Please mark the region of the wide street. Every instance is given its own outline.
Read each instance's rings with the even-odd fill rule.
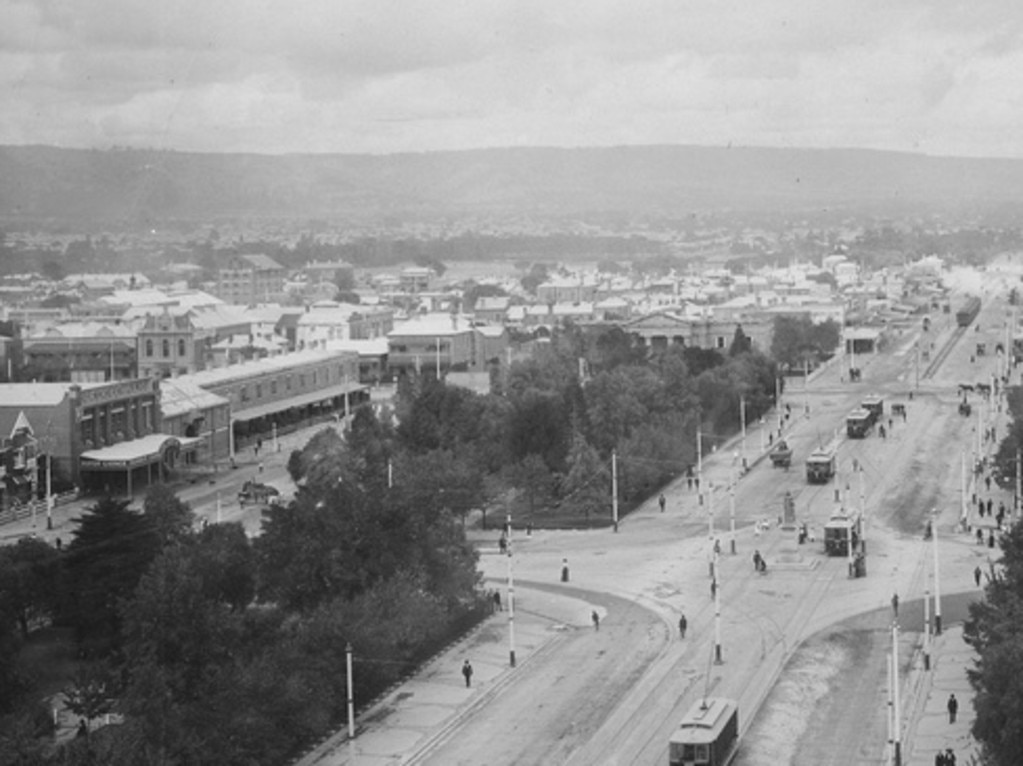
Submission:
[[[792,382],[784,397],[793,414],[784,434],[796,451],[791,470],[772,468],[769,461],[757,461],[735,487],[735,555],[731,553],[729,485],[741,447],[733,441],[706,458],[703,487],[713,487],[713,504],[679,481],[668,490],[666,512],[660,513],[655,499],[622,522],[619,531],[515,533],[514,574],[519,608],[528,612],[544,587],[579,598],[581,616],[596,607],[604,617],[598,634],[579,618],[555,648],[513,672],[514,679],[419,761],[438,764],[479,763],[664,764],[670,734],[692,702],[706,692],[737,697],[747,733],[738,763],[881,763],[885,754],[884,660],[894,592],[903,604],[902,671],[918,660],[922,611],[915,601],[934,588],[931,544],[923,541],[924,524],[933,510],[937,513],[942,595],[974,590],[971,572],[995,553],[960,529],[962,450],[969,461],[977,422],[994,423],[999,415],[973,394],[974,418],[957,414],[958,382],[988,382],[999,361],[992,353],[971,361],[977,341],[991,349],[1004,339],[1004,289],[996,303],[988,292],[977,330],[956,334],[954,316],[935,313],[927,336],[916,323],[879,354],[856,358],[864,377],[854,385],[843,380],[844,365],[836,364],[808,383]],[[861,643],[821,653],[808,683],[811,691],[787,718],[774,718],[772,737],[759,733],[751,711],[770,716],[773,705],[792,705],[769,695],[802,642],[853,616],[873,614],[850,635]],[[862,493],[867,519],[867,578],[850,579],[845,558],[824,556],[819,532],[836,507],[836,485],[843,504],[858,508]],[[892,402],[906,404],[907,421],[893,420],[887,438],[844,439],[844,416],[870,392],[885,396],[886,422]],[[802,465],[810,451],[839,434],[839,481],[808,487]],[[795,497],[797,519],[816,529],[817,541],[802,546],[777,524],[786,491]],[[713,535],[723,543],[719,568],[721,664],[715,662],[714,612],[709,574]],[[495,541],[481,540],[483,570],[494,587],[506,580],[507,560],[492,553]],[[916,340],[934,357],[948,342],[955,342],[941,366],[926,376],[929,361],[916,359]],[[755,574],[750,559],[755,548],[768,560],[768,575]],[[746,441],[750,460],[761,445],[761,430],[752,427]],[[679,641],[675,626],[681,610],[689,617],[689,636]],[[570,564],[570,584],[558,583],[563,558]],[[769,521],[769,528],[756,532],[757,520]],[[565,631],[567,626],[552,620],[551,629]]]

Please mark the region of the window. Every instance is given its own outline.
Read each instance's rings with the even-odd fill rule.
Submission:
[[[299,374],[299,387],[304,389],[305,387],[305,375],[303,374]]]
[[[186,344],[184,339],[178,339],[178,355],[182,357],[186,356]]]
[[[154,352],[153,343],[152,339],[147,339],[145,344],[146,356],[148,357],[152,357]]]
[[[286,386],[286,391],[290,391],[292,387],[292,379],[290,374],[288,375],[287,375],[285,380]]]
[[[239,392],[241,402],[248,402],[249,398],[248,390],[246,386],[241,386]]]
[[[270,382],[270,391],[271,395],[277,395],[277,380],[275,379]]]
[[[256,384],[255,388],[255,392],[256,399],[262,399],[262,391],[263,389],[262,384]]]
[[[162,349],[163,357],[170,357],[170,342],[167,338],[162,341]]]
[[[716,349],[724,349],[726,340],[724,336],[717,336],[716,341]]]

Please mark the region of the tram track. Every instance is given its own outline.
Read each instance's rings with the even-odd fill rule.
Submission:
[[[950,354],[952,350],[968,329],[968,327],[961,326],[957,326],[939,352],[925,369],[921,376],[921,379],[929,379],[933,377]]]

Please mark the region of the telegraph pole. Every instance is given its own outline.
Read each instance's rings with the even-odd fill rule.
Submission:
[[[924,622],[923,626],[924,630],[923,650],[924,670],[930,670],[931,663],[930,650],[930,616],[929,612],[930,594],[930,589],[925,590],[924,607]]]
[[[730,535],[730,551],[732,555],[736,554],[735,506],[735,485],[734,468],[729,489]]]
[[[618,533],[618,493],[617,470],[617,461],[616,450],[612,450],[612,507],[613,531]]]
[[[746,444],[746,404],[744,395],[740,395],[740,408],[741,430],[741,460],[743,471],[745,471],[747,463]]]
[[[901,766],[901,725],[900,692],[898,641],[899,628],[896,621],[892,627],[892,639],[893,643],[892,658],[893,683],[892,688],[893,711],[894,766]]]
[[[933,552],[934,578],[935,600],[935,636],[941,635],[942,631],[942,623],[940,593],[939,562],[938,535],[937,514],[935,508],[932,512],[932,530]]]
[[[516,667],[514,620],[514,589],[513,570],[512,547],[512,526],[510,512],[506,517],[507,559],[508,616],[509,634],[509,653],[510,667]]]
[[[698,502],[701,506],[703,503],[702,461],[702,432],[701,425],[698,421],[696,434],[697,442],[697,480]]]
[[[345,647],[346,655],[346,686],[348,729],[349,759],[350,763],[355,764],[355,727],[354,704],[353,673],[352,647],[349,641]]]
[[[721,627],[721,608],[720,604],[721,592],[721,584],[718,578],[719,572],[719,566],[718,555],[715,551],[713,555],[713,569],[714,603],[715,612],[714,621],[714,660],[715,664],[722,664]]]

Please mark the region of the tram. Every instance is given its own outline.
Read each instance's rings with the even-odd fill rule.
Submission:
[[[871,429],[874,423],[874,417],[871,412],[865,409],[859,408],[849,413],[846,419],[847,435],[850,438],[865,438]]]
[[[737,752],[739,730],[738,707],[736,700],[724,698],[703,698],[692,706],[669,741],[669,766],[728,766]]]
[[[822,448],[814,451],[806,461],[807,482],[811,484],[820,484],[827,483],[834,476],[836,468],[836,458],[834,449],[826,449]]]
[[[884,416],[884,407],[883,398],[878,395],[869,395],[862,400],[861,408],[868,411],[872,417],[872,424],[876,424]]]
[[[956,319],[958,327],[968,327],[976,318],[981,308],[981,302],[979,298],[974,296],[969,298],[966,302],[956,313]]]

